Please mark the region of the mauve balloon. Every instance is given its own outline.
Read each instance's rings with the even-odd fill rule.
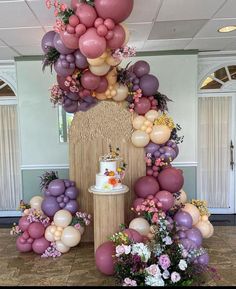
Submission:
[[[79,49],[77,50],[76,50],[74,54],[75,58],[75,62],[76,66],[80,69],[84,69],[88,68],[89,65],[85,56],[81,53]]]
[[[96,265],[99,271],[104,274],[107,275],[114,275],[115,271],[115,263],[113,257],[115,254],[115,246],[113,242],[111,241],[107,241],[99,246],[96,251],[95,254]]]
[[[159,185],[157,181],[154,177],[150,176],[143,176],[136,181],[134,185],[134,190],[137,196],[142,198],[146,198],[149,195],[155,195],[159,190]]]
[[[77,93],[70,92],[66,94],[67,97],[72,100],[77,101],[80,99],[79,94]]]
[[[163,211],[164,210],[166,211],[173,207],[174,203],[174,198],[172,194],[170,192],[166,191],[160,191],[155,195],[155,199],[156,197],[162,204]]]
[[[141,115],[145,115],[150,109],[151,108],[151,104],[148,98],[144,97],[141,97],[139,100],[139,102],[135,103],[134,110],[137,114]]]
[[[57,33],[54,31],[50,31],[48,32],[44,35],[42,39],[41,44],[42,49],[45,54],[48,53],[51,48],[54,48],[54,38]]]
[[[113,28],[114,35],[111,39],[107,41],[107,46],[111,49],[117,49],[123,45],[125,40],[125,32],[124,28],[120,25],[116,25],[114,29]]]
[[[59,203],[58,205],[57,201],[55,197],[45,197],[43,201],[41,206],[42,210],[46,216],[51,217],[53,217],[55,213],[59,210],[60,210]]]
[[[68,105],[64,104],[66,105],[63,105],[64,110],[69,113],[74,113],[78,111],[78,102],[76,101],[70,101],[72,102]]]
[[[208,253],[204,253],[204,254],[200,256],[196,259],[198,264],[206,266],[209,264],[209,257]]]
[[[151,96],[155,94],[158,90],[159,86],[159,82],[156,76],[155,76],[151,74],[148,74],[141,77],[139,85],[141,89],[144,96]]]
[[[58,196],[64,193],[65,189],[65,185],[63,180],[59,179],[55,179],[50,182],[48,187],[48,191],[50,191],[51,195],[54,196]]]
[[[62,41],[59,33],[56,33],[54,37],[53,43],[56,50],[61,54],[69,54],[74,52],[76,50],[68,48],[67,48]]]
[[[133,68],[133,72],[137,75],[136,76],[140,78],[141,77],[147,74],[149,74],[150,70],[150,65],[145,61],[140,60],[142,61],[138,61],[134,64]]]
[[[143,241],[143,237],[140,233],[133,229],[129,228],[127,230],[126,228],[123,232],[123,233],[127,234],[130,240],[136,243],[139,243]]]
[[[81,83],[84,88],[90,90],[96,90],[99,86],[101,78],[100,77],[93,74],[89,71],[86,71],[81,77]]]
[[[144,201],[144,198],[136,198],[133,202],[132,208],[133,207],[135,210],[136,208],[136,207],[141,205]]]
[[[76,200],[77,197],[79,192],[78,193],[78,189],[75,187],[68,187],[65,192],[65,195],[69,197],[71,199]]]
[[[68,77],[66,76],[72,75],[75,69],[76,68],[64,68],[62,65],[62,61],[64,60],[59,59],[55,62],[54,67],[54,68],[57,74],[61,76]]]
[[[30,224],[28,228],[28,232],[30,237],[34,239],[36,239],[40,238],[44,235],[45,227],[41,224],[43,223],[36,222],[34,222]]]
[[[201,246],[203,238],[201,233],[199,229],[195,228],[194,228],[187,230],[186,233],[187,238],[191,240],[196,244],[198,248]]]
[[[48,247],[50,246],[50,242],[43,237],[40,238],[35,240],[34,241],[32,244],[32,248],[35,253],[39,254],[43,254]]]
[[[18,251],[23,252],[28,252],[32,251],[32,245],[26,242],[21,242],[21,240],[23,240],[22,236],[19,236],[16,241],[16,247]]]
[[[20,229],[24,232],[27,230],[30,224],[31,223],[27,220],[27,216],[22,216],[19,220],[19,224],[18,224]]]
[[[176,193],[176,192],[180,191],[183,186],[184,182],[183,174],[182,174],[181,170],[173,168],[167,168],[163,170],[162,170],[159,175],[158,177],[158,181],[162,190],[166,190],[172,193]]]
[[[160,147],[160,146],[150,141],[148,145],[145,147],[144,148],[146,153],[149,153],[154,154],[154,152],[158,150]]]
[[[78,206],[79,208],[77,201],[75,200],[71,200],[65,205],[64,209],[69,211],[72,215],[76,213],[78,210]]]
[[[75,50],[79,48],[79,40],[76,34],[70,34],[66,31],[62,31],[61,33],[60,31],[60,36],[62,41],[67,48]]]
[[[192,249],[197,249],[198,247],[196,244],[196,243],[189,239],[185,238],[186,239],[181,239],[180,242],[187,251],[194,250]]]
[[[184,211],[180,210],[174,215],[174,221],[176,222],[177,226],[182,226],[186,227],[190,229],[192,228],[193,220],[190,214]]]
[[[64,182],[66,188],[67,188],[71,186],[70,181],[71,180],[65,179]]]
[[[80,23],[84,24],[87,28],[92,27],[97,17],[97,15],[96,10],[92,6],[85,3],[79,3],[78,5],[77,3],[77,8],[75,12],[75,13],[78,17],[80,21]]]
[[[102,93],[106,91],[108,87],[108,82],[106,78],[105,77],[101,77],[101,78],[98,88],[96,90],[97,93]]]

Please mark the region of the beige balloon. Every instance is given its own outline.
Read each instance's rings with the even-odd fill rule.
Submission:
[[[201,215],[201,220],[207,222],[209,218],[208,217],[207,215],[203,215],[202,217]]]
[[[171,133],[171,131],[168,126],[164,125],[154,125],[151,133],[150,136],[151,141],[157,144],[163,144],[169,140]]]
[[[70,224],[72,220],[72,216],[70,212],[66,210],[60,210],[56,212],[54,216],[54,223],[57,227],[61,227],[65,228],[66,227]]]
[[[140,130],[146,120],[147,119],[143,116],[138,116],[133,119],[133,123],[132,123],[134,128],[137,130]]]
[[[99,58],[91,59],[87,58],[88,63],[93,66],[99,66],[104,64],[105,63],[105,59],[101,57],[97,57]]]
[[[109,55],[106,59],[106,63],[109,65],[114,67],[119,65],[121,62],[121,60],[117,59],[110,55],[110,57]]]
[[[56,248],[59,252],[63,253],[67,253],[70,249],[70,247],[65,245],[61,240],[57,241],[56,242]]]
[[[178,198],[176,199],[175,200],[175,205],[185,204],[187,201],[187,195],[183,189],[181,189],[180,192],[180,194]]]
[[[78,245],[81,239],[81,233],[77,229],[72,226],[69,226],[64,229],[61,237],[61,241],[67,246],[69,247],[73,247]]]
[[[137,130],[135,131],[134,131],[132,135],[131,140],[134,146],[135,146],[139,148],[143,148],[144,147],[149,143],[150,139],[149,134],[148,135],[145,131]]]
[[[127,24],[121,23],[120,24],[123,28],[125,32],[125,40],[123,45],[126,45],[129,41],[130,36],[130,32],[127,26],[125,25]]]
[[[189,203],[186,203],[182,209],[183,210],[189,213],[191,216],[193,220],[193,225],[197,224],[199,222],[201,215],[200,217],[200,213],[197,207]]]
[[[139,217],[134,219],[130,222],[129,227],[129,228],[133,229],[140,233],[141,235],[146,236],[149,234],[150,230],[150,226],[147,220],[141,217]]]
[[[210,221],[208,221],[210,229],[209,235],[205,238],[210,238],[214,233],[214,228],[212,224],[211,225]]]
[[[116,94],[117,95],[113,96],[113,100],[118,101],[116,102],[124,101],[128,96],[129,91],[127,86],[125,85],[116,83],[114,87],[115,91],[116,89]]]
[[[97,93],[96,92],[95,97],[100,100],[104,100],[107,99],[107,95],[106,97],[105,93]]]
[[[102,63],[104,64],[98,66],[94,66],[90,65],[89,68],[92,73],[97,76],[105,76],[109,71],[111,66],[105,63]]]
[[[41,210],[41,206],[43,199],[41,196],[36,196],[32,197],[29,203],[30,203],[31,208],[38,210]]]
[[[117,82],[117,72],[115,67],[114,69],[107,74],[106,78],[110,86],[111,85],[115,85]]]
[[[159,113],[155,110],[149,110],[145,115],[145,116],[147,120],[152,122],[153,124],[154,120],[155,120],[159,117]]]
[[[208,235],[210,235],[211,230],[208,222],[200,221],[194,226],[194,227],[199,229],[202,234],[203,238],[208,238]]]
[[[50,242],[54,242],[55,241],[55,237],[51,230],[53,227],[56,227],[51,225],[46,228],[44,236],[46,237],[44,238]]]

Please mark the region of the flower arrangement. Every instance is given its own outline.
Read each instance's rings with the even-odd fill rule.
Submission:
[[[23,200],[20,201],[19,210],[21,210],[21,212],[24,212],[24,210],[29,209],[31,208],[30,204],[25,203]]]
[[[175,126],[174,122],[172,118],[166,115],[168,114],[164,113],[154,121],[154,125],[164,125],[168,126],[172,131],[175,127]]]
[[[22,234],[22,232],[19,226],[17,225],[15,224],[17,223],[13,223],[13,225],[10,231],[10,235],[14,236],[18,236],[18,235]]]
[[[88,226],[91,222],[91,214],[89,214],[85,212],[76,212],[75,216],[72,219],[71,225],[75,227],[77,229],[78,229],[82,227]]]
[[[31,210],[30,208],[27,216],[27,220],[31,223],[36,222],[43,223],[41,224],[45,226],[43,227],[47,227],[50,222],[50,218],[45,216],[41,210],[33,209],[31,207]]]
[[[60,257],[62,253],[57,250],[56,248],[56,244],[55,242],[51,242],[50,246],[49,246],[41,256],[41,258],[45,258],[54,257],[52,258]]]
[[[49,66],[51,71],[52,74],[52,70],[53,66],[58,59],[59,59],[60,55],[60,54],[55,48],[51,47],[50,47],[48,52],[43,56],[43,63],[42,70],[44,71],[47,66]]]
[[[204,216],[205,215],[209,217],[211,215],[207,207],[207,202],[205,201],[200,200],[196,199],[192,199],[190,203],[197,207],[199,211],[201,216]]]
[[[53,180],[58,179],[58,172],[52,171],[48,172],[46,172],[41,176],[40,177],[41,181],[40,182],[40,187],[41,191],[46,190],[48,187],[49,183]]]
[[[130,57],[134,57],[136,55],[136,51],[135,47],[131,47],[126,45],[127,46],[122,47],[117,49],[112,52],[112,55],[114,58],[122,61],[122,60]]]
[[[56,106],[57,104],[61,105],[63,102],[63,98],[64,94],[63,90],[58,86],[60,85],[52,85],[54,86],[50,89],[51,91],[50,101],[54,104],[52,105]]]

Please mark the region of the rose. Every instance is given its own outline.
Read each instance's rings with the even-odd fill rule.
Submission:
[[[123,254],[125,253],[125,249],[123,245],[120,245],[116,246],[116,257],[118,257]]]
[[[164,279],[168,279],[170,276],[170,274],[168,270],[165,270],[162,275],[162,276]]]
[[[146,269],[147,273],[153,276],[158,276],[158,275],[160,276],[161,275],[160,270],[157,264],[153,264],[147,268]]]
[[[181,279],[180,274],[174,271],[174,272],[171,273],[171,281],[174,283],[176,283]]]
[[[123,286],[137,286],[137,282],[136,281],[129,278],[125,278],[124,281]]]
[[[169,255],[161,255],[159,258],[159,265],[163,268],[161,269],[166,270],[171,264],[170,260],[168,256]]]
[[[187,267],[187,262],[185,260],[181,259],[178,265],[180,269],[180,270],[185,271]]]

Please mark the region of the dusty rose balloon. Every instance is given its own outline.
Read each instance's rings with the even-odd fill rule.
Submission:
[[[76,68],[77,67],[80,69],[84,69],[88,68],[89,65],[85,56],[81,53],[79,49],[74,53],[75,59]]]
[[[135,210],[137,206],[142,206],[140,205],[144,202],[144,198],[136,198],[133,203],[132,207],[133,207]]]
[[[16,241],[16,247],[18,251],[23,252],[23,253],[32,251],[32,244],[26,242],[22,242],[22,238],[23,240],[22,236],[19,236]]]
[[[177,192],[183,187],[184,181],[183,175],[181,170],[173,168],[167,168],[163,170],[162,170],[158,176],[158,181],[162,190],[166,190],[172,193],[176,193]]]
[[[102,93],[106,91],[108,87],[108,82],[106,78],[105,77],[101,77],[101,78],[98,88],[96,90],[97,93]]]
[[[48,191],[50,191],[51,195],[54,196],[58,196],[64,193],[65,189],[65,185],[63,180],[59,179],[55,179],[50,182],[48,187]]]
[[[58,75],[57,76],[57,81],[60,88],[65,91],[70,91],[69,87],[65,86],[66,77],[65,77]]]
[[[87,32],[80,37],[79,46],[80,50],[87,58],[91,58],[92,59],[100,57],[105,51],[106,49],[106,41],[104,37],[100,37],[97,33],[95,28],[90,28],[86,31]]]
[[[124,21],[124,20],[128,18],[131,13],[133,8],[134,2],[133,0],[112,0],[114,1],[108,0],[96,0],[94,1],[95,5],[95,8],[99,16],[100,17],[104,19],[110,18],[116,22],[114,23],[119,23]]]
[[[142,242],[143,238],[143,236],[137,231],[133,229],[129,228],[130,229],[126,229],[122,232],[128,235],[129,239],[133,242],[138,243]]]
[[[84,72],[81,78],[81,82],[82,86],[86,89],[92,90],[96,90],[99,86],[101,78],[100,77],[93,74],[89,71]]]
[[[150,110],[151,106],[151,104],[149,100],[145,97],[141,97],[139,100],[139,102],[135,103],[134,111],[138,114],[140,115],[144,115]]]
[[[113,36],[110,40],[107,41],[107,46],[111,49],[117,49],[121,47],[124,43],[125,39],[125,32],[124,28],[120,25],[116,25],[114,29],[113,30],[114,35]]]
[[[143,95],[147,96],[151,96],[155,94],[158,90],[159,86],[159,82],[156,76],[155,76],[151,74],[149,74],[142,76],[140,79],[139,85],[141,90],[142,90]]]
[[[43,254],[48,247],[50,246],[50,242],[43,237],[40,238],[35,240],[34,241],[32,244],[32,248],[35,253],[39,254]]]
[[[54,38],[56,34],[56,32],[54,31],[50,31],[46,33],[43,37],[41,42],[41,46],[44,53],[48,53],[51,48],[54,48]]]
[[[44,235],[45,229],[45,227],[41,224],[43,223],[35,222],[33,223],[31,223],[28,228],[28,232],[31,238],[36,239],[40,238]]]
[[[154,177],[150,176],[143,176],[136,181],[134,185],[134,190],[136,195],[141,198],[145,198],[149,195],[155,195],[160,189],[159,185],[157,181]]]
[[[77,5],[77,8],[75,14],[79,17],[80,23],[84,24],[87,28],[92,27],[97,17],[97,15],[96,11],[92,6],[85,3],[81,3]]]
[[[163,210],[167,210],[166,211],[173,207],[174,203],[174,198],[172,194],[170,192],[166,191],[159,191],[155,196],[162,204],[162,206]]]
[[[66,47],[61,39],[61,38],[60,34],[56,33],[54,37],[53,43],[56,50],[61,54],[69,54],[74,52],[74,49],[70,49]]]
[[[43,201],[41,206],[42,210],[46,216],[51,217],[53,217],[55,213],[59,210],[60,210],[60,208],[58,202],[57,202],[55,197],[51,196],[49,197],[45,197]]]
[[[113,242],[111,241],[107,241],[99,246],[96,251],[95,254],[96,265],[99,271],[104,274],[107,275],[114,275],[115,271],[115,264],[114,257],[113,257],[115,254],[115,246]]]
[[[186,227],[190,229],[192,228],[193,220],[190,214],[184,211],[181,210],[177,212],[174,217],[174,221],[176,222],[177,226],[182,226]]]
[[[60,31],[60,36],[62,41],[67,48],[75,50],[79,48],[79,41],[77,36],[75,35],[77,34],[70,34],[66,31],[62,31],[61,33]]]
[[[65,195],[69,197],[71,199],[76,200],[76,199],[78,196],[79,192],[77,188],[75,187],[68,187],[65,192]]]
[[[30,224],[31,223],[27,220],[27,216],[24,216],[19,219],[19,224],[18,224],[20,229],[23,231],[23,232],[27,230]]]
[[[145,61],[140,60],[142,61],[138,61],[134,64],[133,68],[133,72],[137,75],[136,76],[139,78],[147,74],[149,74],[150,70],[150,65]]]

